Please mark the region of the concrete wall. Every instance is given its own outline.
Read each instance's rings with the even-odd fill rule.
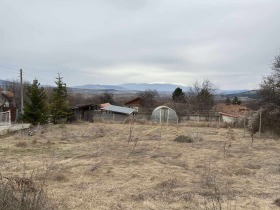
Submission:
[[[125,115],[121,114],[113,113],[99,112],[101,113],[96,113],[93,118],[93,122],[95,120],[101,120],[117,122],[122,122],[126,120],[127,119],[132,119],[133,117],[133,115]]]
[[[199,115],[191,115],[181,118],[181,121],[218,121],[219,119],[219,117],[217,116],[207,117]]]
[[[237,120],[235,119],[237,118],[233,117],[222,115],[221,118],[223,122],[229,123],[233,123]]]

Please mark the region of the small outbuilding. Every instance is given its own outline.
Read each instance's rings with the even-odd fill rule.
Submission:
[[[74,113],[73,120],[77,120],[88,121],[90,122],[93,121],[94,113],[94,111],[98,110],[98,105],[94,104],[85,104],[83,105],[77,105],[73,108],[70,110]]]
[[[151,117],[151,121],[155,123],[161,123],[174,124],[178,124],[178,117],[175,111],[172,109],[166,106],[160,106],[156,108],[155,108],[152,113]]]
[[[135,109],[124,107],[112,105],[110,105],[103,108],[101,108],[100,118],[104,119],[105,120],[120,121],[124,121],[129,118],[133,118],[134,116]]]

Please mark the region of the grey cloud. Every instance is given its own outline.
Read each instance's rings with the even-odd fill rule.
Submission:
[[[21,67],[33,75],[42,75],[52,81],[59,68],[71,85],[90,83],[154,82],[151,79],[164,82],[191,83],[195,80],[205,77],[211,78],[225,89],[240,86],[244,88],[252,88],[258,86],[251,83],[253,77],[257,85],[263,76],[269,73],[269,65],[274,56],[279,52],[280,41],[279,14],[278,10],[280,2],[276,0],[265,1],[261,0],[252,1],[246,0],[226,1],[218,0],[191,1],[181,0],[119,0],[89,1],[62,0],[38,1],[33,0],[21,1],[17,0],[11,1],[3,0],[0,10],[0,64],[17,68]],[[238,72],[234,77],[240,82],[233,82],[232,72]],[[137,70],[142,70],[139,75]],[[2,72],[0,77],[5,77]]]

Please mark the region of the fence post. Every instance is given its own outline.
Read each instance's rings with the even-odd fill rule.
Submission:
[[[167,126],[169,122],[169,108],[168,110],[167,121]]]
[[[259,140],[261,137],[261,133],[262,119],[262,110],[260,110],[260,116],[259,129]]]
[[[11,111],[10,110],[8,111],[9,115],[8,113],[9,121],[9,127],[11,127]]]
[[[161,123],[161,113],[162,109],[160,109],[160,125]]]
[[[246,126],[246,110],[245,108],[244,117],[244,135],[243,135],[245,138]]]

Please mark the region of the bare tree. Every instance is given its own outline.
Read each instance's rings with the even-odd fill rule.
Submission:
[[[114,101],[114,94],[110,92],[106,91],[103,93],[98,95],[97,98],[99,103],[108,103],[112,104],[116,103]]]
[[[21,85],[19,81],[17,80],[13,80],[11,81],[7,81],[6,86],[6,90],[12,92],[14,95],[15,105],[17,109],[20,109],[21,107]],[[26,98],[27,91],[29,84],[29,83],[25,81],[23,84],[23,91],[24,95],[23,93],[24,98]]]
[[[214,104],[214,94],[216,90],[215,86],[210,80],[206,79],[201,84],[197,81],[195,82],[186,95],[187,97],[187,101],[189,109],[194,112],[203,111],[209,116],[210,111],[212,108]]]
[[[280,129],[279,131],[280,123],[280,55],[276,57],[272,65],[272,72],[270,76],[265,77],[262,83],[258,92],[259,97],[260,95],[261,102],[261,106],[263,110],[263,120],[262,118],[263,124],[262,129],[263,131],[268,130],[274,131],[275,133],[280,134]]]
[[[147,90],[139,92],[137,95],[141,98],[141,100],[143,107],[147,109],[147,110],[151,110],[151,109],[155,108],[156,104],[156,98],[159,97],[159,94],[157,90],[155,90],[147,89]]]

